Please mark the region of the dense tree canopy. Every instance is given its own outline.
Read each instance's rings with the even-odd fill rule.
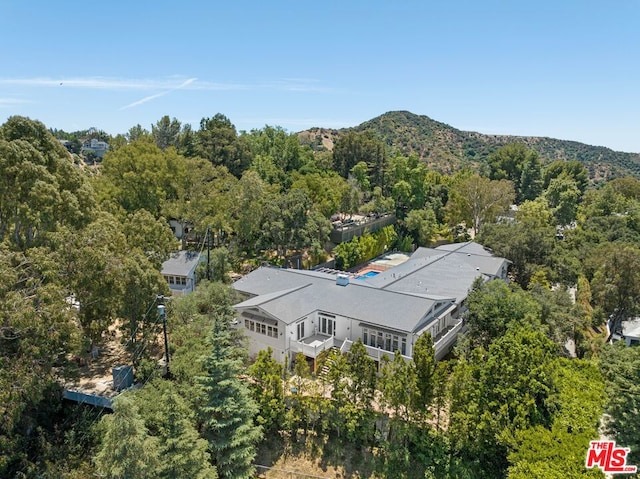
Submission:
[[[622,321],[636,317],[640,309],[640,249],[636,245],[626,244],[624,245],[604,245],[597,250],[592,259],[595,271],[591,283],[591,289],[595,303],[601,307],[608,318],[612,319],[611,326],[612,332],[622,332]]]
[[[224,166],[235,176],[240,177],[243,171],[248,168],[250,161],[250,156],[248,146],[244,140],[238,136],[235,127],[227,117],[219,113],[210,118],[203,118],[200,122],[200,128],[195,134],[195,154],[210,161],[214,165],[219,165]]]
[[[527,200],[533,200],[542,192],[542,168],[538,156],[536,152],[527,148],[523,143],[510,143],[500,148],[495,152],[489,156],[487,161],[490,169],[490,178],[493,180],[501,180],[505,179],[511,181],[514,185],[516,197],[515,198],[518,203]]]
[[[177,198],[178,182],[185,173],[185,164],[181,157],[173,150],[163,151],[150,141],[136,141],[106,155],[103,163],[102,174],[98,179],[98,187],[104,201],[114,202],[119,207],[128,212],[134,212],[141,209],[145,209],[156,217],[160,217],[166,201]]]
[[[638,464],[640,460],[640,417],[637,412],[639,407],[640,398],[637,391],[640,372],[640,347],[628,348],[621,342],[613,346],[608,346],[603,349],[600,361],[600,366],[607,381],[608,400],[605,408],[609,415],[609,420],[606,424],[606,428],[616,439],[622,445],[631,447],[631,453],[626,464]]]
[[[451,186],[450,199],[448,205],[451,222],[455,224],[461,222],[465,222],[467,226],[472,228],[475,234],[479,233],[483,224],[495,221],[498,216],[507,212],[514,199],[513,184],[506,180],[490,180],[477,175],[473,175]]]
[[[386,153],[384,144],[371,133],[368,131],[360,133],[350,132],[342,136],[337,140],[333,150],[333,156],[335,168],[344,178],[347,178],[353,167],[362,161],[366,164],[371,185],[385,188],[386,184],[384,178],[384,174],[386,163]]]
[[[43,243],[46,232],[54,231],[60,223],[78,228],[92,219],[93,214],[94,198],[93,191],[84,177],[74,166],[68,153],[52,135],[48,132],[43,124],[21,117],[13,116],[0,129],[0,240],[9,239],[16,247],[25,248]]]
[[[26,469],[28,445],[34,440],[40,414],[55,413],[59,399],[59,387],[57,381],[63,374],[61,367],[67,365],[66,354],[79,352],[81,338],[73,321],[73,314],[67,302],[65,289],[53,281],[56,275],[56,263],[44,249],[31,249],[26,253],[9,251],[5,246],[0,249],[0,351],[0,476],[13,477],[16,471]]]
[[[635,447],[634,349],[603,346],[605,319],[619,332],[623,320],[637,316],[640,223],[640,181],[623,177],[592,189],[586,168],[577,161],[555,162],[516,143],[494,152],[487,162],[448,177],[431,169],[419,156],[395,151],[370,132],[340,134],[331,153],[318,143],[302,145],[297,136],[275,126],[240,133],[226,116],[219,114],[202,120],[197,131],[166,115],[147,130],[139,124],[113,139],[98,130],[68,136],[78,141],[96,136],[112,145],[104,160],[84,162],[81,155],[67,152],[41,123],[14,116],[0,127],[0,473],[7,477],[197,477],[252,477],[257,447],[273,448],[320,447],[326,464],[332,465],[329,452],[337,449],[341,466],[354,465],[360,477],[451,478],[598,477],[598,472],[583,469],[587,441],[596,437],[606,384],[610,432],[620,442]],[[156,315],[148,313],[168,287],[158,272],[169,252],[179,248],[204,250],[203,234],[210,230],[210,276],[225,282],[229,268],[241,274],[267,260],[281,264],[294,253],[304,268],[333,256],[337,267],[351,268],[388,250],[466,238],[468,228],[477,233],[476,240],[511,261],[511,286],[501,281],[477,282],[465,303],[468,335],[448,360],[435,363],[432,338],[426,333],[415,340],[413,361],[396,351],[375,364],[369,347],[357,341],[326,353],[314,371],[302,354],[284,368],[265,350],[250,365],[229,306],[238,300],[225,285],[203,281],[193,294],[167,302],[171,375],[159,379]],[[117,326],[123,329],[127,351],[145,351],[133,364],[142,390],[125,393],[107,418],[61,404],[61,384],[77,371],[91,343],[104,344]],[[329,243],[330,217],[395,212],[399,223],[334,247]],[[170,233],[169,217],[191,230],[180,246]],[[575,305],[568,292],[577,283]],[[515,200],[519,211],[505,214]]]

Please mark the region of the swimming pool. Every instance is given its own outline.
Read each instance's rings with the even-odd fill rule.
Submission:
[[[355,279],[362,280],[373,277],[379,274],[380,273],[379,271],[369,270],[362,274],[357,274],[355,277]]]

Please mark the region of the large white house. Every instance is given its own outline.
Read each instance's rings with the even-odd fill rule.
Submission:
[[[359,339],[363,342],[370,356],[379,361],[383,355],[392,355],[397,350],[408,359],[412,356],[413,346],[420,335],[430,333],[434,339],[436,358],[440,359],[450,351],[463,327],[462,315],[467,295],[475,279],[479,277],[486,281],[493,279],[507,280],[508,260],[494,256],[477,243],[469,242],[441,246],[437,248],[419,248],[406,262],[369,277],[359,277],[315,271],[261,267],[234,283],[233,287],[247,299],[235,305],[238,316],[238,327],[243,328],[249,340],[250,355],[255,355],[259,351],[271,346],[275,358],[283,364],[287,357],[290,365],[294,356],[300,352],[313,360],[324,350],[332,348],[348,351],[353,343]]]

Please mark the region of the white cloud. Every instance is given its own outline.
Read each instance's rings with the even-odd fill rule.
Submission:
[[[244,88],[244,85],[206,82],[200,82],[193,86],[195,79],[186,79],[182,77],[175,77],[160,79],[131,79],[100,77],[68,78],[57,78],[37,77],[35,78],[0,78],[0,85],[9,85],[31,87],[57,87],[87,89],[131,91],[140,90],[156,90],[163,89],[170,90],[182,88],[196,89],[223,90]]]
[[[0,78],[0,85],[8,85],[28,87],[53,87],[121,91],[169,90],[180,89],[218,91],[245,90],[272,90],[306,92],[325,92],[331,89],[322,86],[318,80],[305,78],[288,78],[268,81],[249,83],[231,82],[225,83],[202,80],[186,79],[182,77],[173,77],[158,79],[133,79],[102,77],[86,77],[64,78],[36,77],[32,78]]]
[[[0,78],[0,85],[9,85],[33,87],[58,87],[113,90],[143,90],[168,86],[167,81],[147,80],[133,80],[110,78],[97,77],[77,78],[61,78],[55,79],[43,77],[36,78]]]
[[[196,90],[228,90],[249,88],[246,84],[220,83],[201,81],[194,84],[195,79],[176,78],[156,79],[130,79],[99,77],[71,78],[54,78],[39,77],[37,78],[0,78],[0,85],[9,85],[31,87],[58,87],[87,89],[131,91],[140,90],[149,90],[186,88]]]
[[[12,98],[0,98],[0,108],[7,108],[12,106],[30,103],[29,101],[20,99]]]

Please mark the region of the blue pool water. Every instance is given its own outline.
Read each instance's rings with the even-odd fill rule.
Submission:
[[[377,271],[369,271],[361,275],[358,275],[354,278],[360,280],[365,280],[366,278],[370,278],[375,276],[379,274],[379,272]]]

